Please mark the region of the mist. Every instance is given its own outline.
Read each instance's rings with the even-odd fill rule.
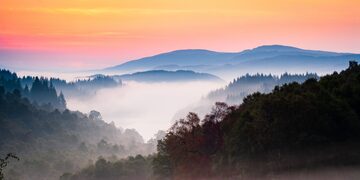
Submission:
[[[225,84],[212,82],[198,82],[154,83],[148,83],[126,82],[124,86],[114,88],[102,89],[96,93],[96,95],[87,99],[67,98],[68,108],[72,110],[78,110],[82,112],[88,112],[95,109],[101,113],[104,121],[109,122],[114,122],[117,127],[132,129],[136,129],[144,138],[146,140],[150,139],[159,130],[166,130],[172,125],[174,116],[179,110],[198,102],[202,97],[207,95],[210,91],[223,86]]]

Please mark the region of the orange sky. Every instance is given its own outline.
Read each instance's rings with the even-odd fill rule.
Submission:
[[[318,49],[336,51],[360,52],[360,0],[250,0],[141,0],[0,0],[0,50],[18,50],[30,52],[43,52],[67,55],[72,54],[81,54],[100,58],[89,59],[85,57],[75,59],[68,56],[60,66],[89,68],[116,64],[130,59],[176,49],[193,48],[201,48],[222,51],[237,51],[265,44],[278,44],[291,45],[309,49]],[[52,64],[51,60],[46,60],[48,66]],[[27,62],[32,62],[31,57]]]

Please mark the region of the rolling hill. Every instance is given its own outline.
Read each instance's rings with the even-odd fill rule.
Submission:
[[[131,74],[118,75],[112,76],[114,79],[118,79],[123,81],[127,81],[148,82],[177,82],[196,81],[212,81],[219,82],[223,81],[223,80],[216,76],[206,73],[198,73],[193,71],[183,70],[172,71],[158,70],[152,70],[150,71],[138,72]]]
[[[276,45],[268,45],[238,52],[218,52],[198,49],[178,50],[153,56],[131,61],[115,66],[104,69],[104,71],[110,72],[133,73],[138,71],[161,70],[190,70],[194,71],[214,74],[224,79],[230,79],[248,73],[276,73],[280,74],[285,72],[296,73],[315,72],[319,74],[324,74],[346,68],[349,60],[353,60],[360,59],[360,54],[330,52],[326,51],[308,50],[288,46]]]

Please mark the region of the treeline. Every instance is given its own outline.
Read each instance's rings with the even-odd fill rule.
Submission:
[[[243,76],[239,77],[235,79],[224,88],[220,89],[210,92],[207,98],[213,101],[225,102],[229,104],[237,104],[241,103],[243,98],[255,92],[268,93],[272,91],[275,86],[280,86],[284,84],[293,82],[302,83],[308,79],[314,78],[315,79],[319,79],[318,75],[314,73],[298,74],[293,74],[285,73],[279,76],[268,74],[270,75],[260,74],[259,73],[253,75],[247,74]]]
[[[81,98],[87,98],[90,96],[95,95],[96,92],[101,89],[106,88],[110,88],[120,86],[122,85],[122,81],[120,79],[116,80],[109,76],[101,75],[96,75],[83,79],[79,79],[73,82],[68,82],[64,80],[57,78],[41,78],[44,79],[54,86],[57,90],[61,91],[66,97]],[[31,87],[34,82],[36,79],[36,77],[27,76],[21,78],[20,81],[23,86],[26,86]]]
[[[12,92],[17,91],[14,93],[20,93],[24,97],[28,98],[34,105],[44,109],[51,110],[58,109],[62,111],[66,109],[66,101],[62,92],[58,93],[55,88],[52,82],[47,79],[43,78],[33,77],[31,83],[21,83],[30,77],[24,77],[22,78],[18,77],[16,73],[12,73],[7,70],[0,70],[0,86],[4,87],[5,92]]]
[[[101,75],[96,75],[89,77],[86,79],[79,79],[73,82],[68,82],[64,80],[58,78],[54,78],[36,77],[28,76],[18,77],[16,73],[13,73],[8,70],[0,69],[0,86],[4,87],[6,92],[12,92],[18,89],[22,96],[28,98],[32,103],[40,108],[50,110],[58,109],[62,111],[66,109],[66,98],[88,98],[91,96],[95,95],[98,90],[105,88],[110,88],[120,86],[122,85],[122,81],[120,79],[116,80],[109,76]]]
[[[322,77],[319,81],[314,78],[306,80],[303,84],[295,83],[286,84],[281,87],[277,86],[268,94],[255,93],[246,97],[240,106],[228,106],[224,103],[217,103],[210,114],[201,120],[195,113],[189,113],[186,119],[182,119],[175,123],[163,140],[158,142],[158,152],[152,161],[154,177],[174,179],[200,179],[215,178],[246,179],[252,177],[271,178],[284,171],[308,170],[326,167],[337,167],[356,166],[360,165],[360,118],[360,66],[355,62],[350,62],[350,66],[347,70]],[[263,77],[271,81],[272,77]]]

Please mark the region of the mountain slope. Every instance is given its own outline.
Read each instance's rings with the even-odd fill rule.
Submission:
[[[58,179],[63,172],[73,171],[86,166],[90,160],[94,160],[101,156],[107,157],[112,156],[122,157],[139,153],[144,154],[149,153],[154,151],[156,140],[146,144],[140,134],[133,129],[120,129],[116,127],[114,123],[107,123],[102,120],[100,112],[92,111],[88,114],[77,112],[72,112],[66,109],[66,102],[64,97],[61,92],[58,96],[55,84],[59,87],[66,88],[70,91],[75,91],[77,87],[93,89],[112,85],[116,85],[111,78],[78,81],[73,83],[68,83],[62,80],[53,78],[49,79],[34,77],[27,77],[19,78],[16,74],[6,70],[0,70],[0,157],[8,153],[14,153],[20,158],[19,162],[10,165],[5,172],[7,178],[22,180],[47,180]]]
[[[140,134],[132,129],[123,130],[118,128],[112,123],[107,123],[102,120],[100,113],[93,111],[89,113],[89,115],[78,112],[72,112],[68,110],[61,112],[57,110],[53,111],[42,110],[30,103],[29,100],[16,93],[6,92],[2,86],[0,88],[0,155],[6,154],[10,152],[16,154],[20,159],[19,163],[14,163],[6,169],[6,177],[12,177],[12,179],[27,180],[49,180],[56,179],[65,172],[74,171],[86,166],[88,162],[96,159],[100,156],[107,157],[112,156],[123,157],[140,153],[145,155],[153,145],[145,144]]]

